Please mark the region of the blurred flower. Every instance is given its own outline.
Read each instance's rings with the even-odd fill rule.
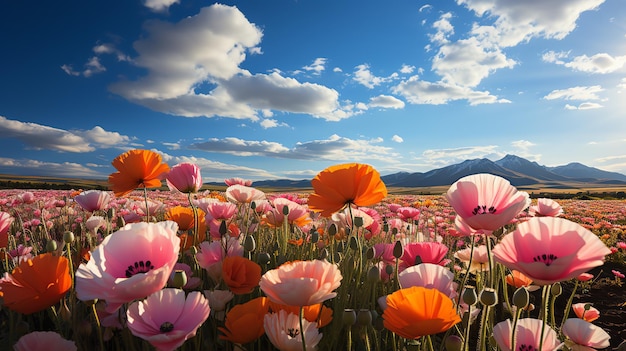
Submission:
[[[396,212],[399,216],[401,219],[406,221],[411,220],[415,221],[419,220],[420,214],[420,210],[416,208],[412,207],[401,207],[396,210]]]
[[[175,222],[167,221],[156,223],[138,223],[128,224],[119,230],[107,236],[96,248],[91,254],[89,262],[81,264],[76,272],[76,293],[79,300],[86,301],[101,299],[107,301],[107,312],[113,312],[123,304],[134,300],[143,298],[161,289],[166,285],[174,266],[177,261],[180,248],[180,240],[176,235],[178,226]]]
[[[242,256],[244,251],[238,239],[234,238],[222,238],[222,239],[210,242],[206,241],[201,242],[199,246],[199,250],[196,256],[199,266],[207,271],[208,275],[217,283],[221,279],[222,273],[222,262],[225,257],[234,256]]]
[[[117,172],[110,174],[108,179],[111,189],[116,196],[120,197],[128,194],[137,188],[141,187],[146,188],[157,188],[162,186],[161,180],[165,177],[170,167],[166,163],[162,163],[161,155],[155,152],[147,150],[136,150],[130,150],[118,156],[112,161],[112,165],[117,169]]]
[[[338,288],[342,279],[341,273],[336,265],[324,260],[316,260],[312,261],[299,261],[286,263],[275,269],[270,270],[263,275],[259,284],[262,291],[273,301],[280,304],[295,306],[306,306],[320,303],[336,296],[334,290]]]
[[[548,325],[544,325],[542,320],[531,318],[523,318],[518,320],[516,327],[515,338],[515,345],[511,348],[512,330],[511,319],[500,322],[493,327],[493,337],[500,348],[504,351],[533,350],[542,351],[554,351],[560,343],[556,332]],[[539,345],[543,338],[542,350],[539,350]],[[542,335],[542,327],[545,329]]]
[[[599,318],[600,314],[599,310],[593,307],[588,303],[575,303],[577,304],[572,304],[572,308],[577,317],[584,320],[588,322],[592,322]]]
[[[495,260],[513,270],[518,270],[539,285],[546,285],[574,278],[584,272],[603,264],[605,257],[610,251],[595,234],[575,223],[565,219],[554,217],[533,217],[527,221],[519,224],[516,230],[506,235],[502,239],[492,250]]]
[[[244,303],[235,305],[226,315],[225,323],[224,327],[217,327],[224,334],[219,336],[220,339],[227,340],[239,344],[246,344],[256,340],[265,333],[263,322],[265,316],[269,311],[268,299],[264,297],[259,297]]]
[[[69,271],[69,262],[67,258],[60,256],[56,256],[51,253],[45,253],[23,261],[15,268],[11,274],[6,273],[4,277],[0,280],[0,296],[4,300],[3,305],[10,309],[23,314],[30,314],[44,310],[59,302],[71,287],[72,283],[71,277]]]
[[[370,165],[354,163],[335,165],[327,168],[316,175],[311,182],[315,192],[308,197],[308,205],[310,209],[316,212],[321,212],[322,216],[329,217],[334,213],[339,211],[346,206],[353,204],[363,207],[373,205],[379,202],[387,196],[387,189],[380,177],[380,174]]]
[[[194,245],[194,241],[193,236],[189,236],[190,230],[192,233],[195,227],[193,208],[181,206],[176,206],[168,209],[165,215],[165,219],[173,221],[178,224],[178,230],[182,232],[179,236],[182,250],[186,250],[190,248]],[[201,209],[197,208],[198,228],[197,239],[196,244],[205,241],[207,229],[205,218],[205,214]]]
[[[265,193],[257,189],[239,184],[235,184],[228,187],[225,192],[226,198],[229,202],[236,203],[249,203],[253,201],[265,199]]]
[[[487,251],[486,245],[481,245],[479,246],[474,246],[472,251],[472,247],[467,248],[459,250],[454,253],[454,257],[458,259],[465,264],[465,266],[469,268],[469,272],[473,273],[485,271],[489,271],[489,257]],[[470,255],[471,257],[471,263],[470,260]]]
[[[238,184],[241,185],[249,187],[253,184],[252,180],[245,180],[241,178],[237,177],[232,177],[234,178],[225,179],[224,181],[227,186],[230,186]]]
[[[419,286],[427,288],[433,288],[438,290],[453,300],[457,295],[458,283],[454,282],[454,273],[442,266],[430,263],[424,263],[413,266],[407,268],[397,275],[401,288],[406,288],[414,286]]]
[[[626,277],[624,274],[617,270],[611,270],[612,274],[617,278],[622,279]]]
[[[449,260],[445,259],[446,255],[448,252],[448,247],[442,243],[434,242],[413,242],[404,246],[404,251],[402,255],[399,270],[401,271],[411,266],[421,263],[430,263],[442,265],[448,264]]]
[[[80,205],[85,211],[92,212],[99,210],[103,210],[107,208],[111,199],[111,195],[110,192],[98,190],[87,190],[74,197],[74,201]]]
[[[537,199],[537,205],[529,206],[529,214],[532,216],[546,216],[555,217],[560,216],[563,212],[562,206],[552,199],[544,198]]]
[[[604,349],[610,346],[610,338],[609,334],[599,327],[585,320],[576,318],[569,318],[564,323],[562,329],[563,334],[570,340],[565,340],[565,345],[571,350],[590,351],[598,349]]]
[[[300,227],[302,227],[310,223],[312,220],[309,215],[309,210],[305,207],[299,204],[285,198],[277,197],[272,202],[274,206],[271,211],[267,212],[264,217],[264,222],[271,226],[276,227],[281,226],[286,217],[289,224],[294,224]],[[287,215],[284,215],[286,211]]]
[[[317,350],[317,345],[322,338],[322,334],[318,332],[316,324],[303,319],[302,323],[302,330],[300,330],[300,323],[299,316],[288,312],[284,310],[281,310],[276,313],[269,313],[264,316],[264,329],[271,343],[280,351],[294,351],[303,349],[302,340],[302,335],[304,335],[306,350]]]
[[[21,337],[13,347],[13,351],[36,351],[40,350],[53,351],[73,351],[77,350],[76,344],[72,341],[64,339],[60,334],[50,331],[34,331],[36,332],[31,332]]]
[[[96,216],[92,215],[84,222],[85,226],[89,232],[93,235],[97,235],[98,229],[106,227],[107,222],[106,221],[103,216]]]
[[[128,327],[132,334],[147,341],[159,351],[171,351],[177,349],[188,339],[195,336],[197,330],[209,316],[210,308],[207,299],[198,291],[192,291],[186,298],[184,290],[172,288],[167,288],[155,292],[142,301],[135,302],[130,304],[127,311]]]
[[[231,291],[237,295],[250,293],[258,285],[261,278],[261,267],[256,263],[246,258],[239,256],[231,256],[223,259],[222,264],[222,278]]]
[[[9,213],[3,212],[0,211],[0,248],[6,248],[8,244],[8,232],[14,220],[14,219]]]
[[[483,173],[463,177],[452,185],[444,196],[457,213],[467,225],[477,230],[483,229],[493,231],[509,223],[530,204],[529,195],[525,192],[520,192],[505,179],[495,175]]]
[[[200,168],[196,164],[190,163],[179,163],[171,168],[167,174],[166,179],[166,183],[169,189],[172,191],[176,190],[182,193],[197,193],[203,185]]]
[[[35,202],[35,195],[31,192],[29,190],[18,195],[19,200],[26,204],[31,204]]]
[[[228,220],[232,218],[235,214],[237,210],[236,204],[228,202],[222,202],[216,201],[218,202],[211,202],[206,205],[206,217],[205,215],[207,221],[214,220]]]
[[[316,323],[318,328],[323,327],[327,325],[332,321],[333,317],[333,311],[331,308],[327,307],[321,303],[307,306],[303,306],[303,311],[304,317],[307,321]],[[299,315],[300,310],[300,306],[293,306],[285,305],[273,302],[269,299],[270,312],[277,312],[283,310],[294,314]]]
[[[452,300],[443,293],[436,289],[414,286],[407,288],[401,289],[394,292],[386,297],[386,307],[383,312],[382,317],[385,328],[407,339],[416,339],[426,335],[431,335],[440,333],[449,329],[462,320],[457,314]]]
[[[539,289],[540,286],[532,285],[533,281],[522,273],[516,270],[512,270],[510,274],[507,274],[505,279],[507,284],[516,288],[524,287],[531,292]]]
[[[590,273],[584,272],[586,273],[582,273],[576,277],[577,280],[585,282],[590,280],[593,279],[594,275]]]
[[[224,311],[226,308],[226,304],[233,299],[234,295],[231,290],[205,290],[204,293],[208,300],[211,307],[212,312],[220,311]]]

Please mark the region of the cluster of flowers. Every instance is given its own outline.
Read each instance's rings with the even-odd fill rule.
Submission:
[[[37,203],[32,193],[22,193],[15,202],[4,201],[15,213],[0,212],[0,242],[4,274],[0,281],[1,313],[8,316],[6,340],[17,350],[142,349],[148,343],[158,350],[193,349],[307,350],[358,349],[485,350],[497,347],[503,350],[591,350],[609,347],[609,335],[592,323],[600,313],[588,303],[572,304],[573,291],[561,322],[554,319],[554,301],[561,293],[561,282],[590,280],[589,270],[602,264],[611,251],[590,229],[562,217],[562,207],[553,200],[539,199],[533,207],[527,193],[519,191],[503,178],[488,174],[471,175],[454,183],[444,196],[445,208],[435,200],[385,203],[388,192],[377,171],[370,166],[356,163],[332,166],[319,173],[312,181],[314,192],[309,195],[268,195],[241,179],[226,180],[227,190],[223,193],[201,192],[202,180],[198,166],[186,162],[170,168],[157,153],[146,150],[130,150],[112,161],[117,171],[108,177],[112,192],[89,190],[50,203],[49,207],[63,209],[54,218],[40,208],[30,208],[36,218],[28,219],[15,211],[16,205]],[[160,193],[146,190],[161,187],[163,179],[172,192],[182,197],[166,206],[153,198]],[[541,288],[539,309],[531,303],[531,294]],[[132,196],[137,187],[143,189],[143,198]],[[568,318],[570,308],[577,318]]]

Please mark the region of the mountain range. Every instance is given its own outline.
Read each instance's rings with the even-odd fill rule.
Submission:
[[[466,160],[460,163],[436,169],[426,172],[401,172],[380,176],[387,187],[423,187],[448,186],[464,176],[480,173],[489,173],[500,176],[510,181],[512,185],[519,187],[537,185],[548,188],[566,188],[590,186],[626,186],[626,175],[620,173],[606,171],[574,162],[566,165],[553,167],[544,166],[515,155],[507,155],[501,159],[494,162],[486,158]],[[269,180],[255,181],[252,186],[259,187],[311,188],[310,180],[298,180],[280,179],[278,180]]]

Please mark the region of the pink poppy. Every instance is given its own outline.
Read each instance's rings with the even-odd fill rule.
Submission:
[[[253,184],[252,180],[247,180],[237,177],[232,177],[234,178],[225,179],[224,181],[227,186],[230,186],[238,184],[241,185],[249,187]]]
[[[537,199],[537,205],[529,206],[529,214],[532,216],[546,216],[555,217],[560,216],[563,212],[562,206],[552,199],[544,198]]]
[[[199,250],[196,254],[196,258],[200,267],[206,270],[209,275],[215,282],[219,282],[221,280],[222,272],[222,262],[225,257],[232,256],[243,256],[243,248],[237,238],[223,238],[211,242],[205,241],[199,244]]]
[[[22,336],[13,347],[13,351],[32,351],[36,350],[57,351],[74,351],[78,349],[74,342],[63,338],[60,334],[50,331],[35,331]]]
[[[401,260],[399,270],[401,271],[409,267],[419,263],[431,263],[441,265],[447,265],[450,261],[445,258],[448,252],[448,247],[442,243],[436,242],[413,242],[415,243],[410,243],[404,246],[404,252],[400,260]]]
[[[103,216],[96,216],[92,215],[84,222],[85,226],[90,233],[95,236],[97,233],[99,228],[105,228],[107,223]]]
[[[14,218],[8,213],[4,212],[0,212],[0,248],[6,248],[8,244],[8,232],[14,220]]]
[[[588,322],[592,322],[599,318],[600,314],[599,310],[593,307],[588,303],[575,303],[577,304],[572,304],[572,308],[577,317],[584,320]]]
[[[334,298],[337,294],[333,291],[339,287],[342,279],[341,273],[336,265],[324,260],[315,260],[313,261],[299,261],[286,263],[275,269],[270,270],[263,275],[259,285],[262,291],[269,297],[271,301],[281,304],[293,306],[307,306],[317,304],[329,299]]]
[[[19,200],[24,203],[26,204],[30,204],[34,203],[36,199],[34,194],[32,192],[28,191],[26,191],[19,195],[18,196]]]
[[[87,190],[74,197],[74,201],[80,205],[85,211],[92,212],[99,210],[103,210],[107,208],[112,197],[110,192],[97,190]]]
[[[287,216],[287,222],[291,224],[295,224],[300,227],[302,227],[312,221],[309,215],[309,210],[305,207],[297,203],[282,197],[278,197],[272,201],[274,208],[270,211],[266,213],[264,218],[267,223],[272,226],[280,226]]]
[[[571,350],[579,350],[590,351],[598,349],[604,349],[610,346],[610,338],[609,334],[599,327],[584,320],[576,318],[569,318],[564,322],[562,329],[563,334],[570,340],[565,340],[565,345]]]
[[[265,199],[265,193],[257,189],[239,184],[235,184],[230,186],[226,189],[225,194],[227,200],[233,203],[249,203],[256,200],[261,200]]]
[[[489,271],[489,258],[487,253],[487,249],[485,245],[474,246],[473,253],[471,247],[456,251],[453,256],[458,259],[465,264],[465,266],[469,268],[469,273],[474,273],[484,271]],[[471,263],[470,260],[470,255],[471,257]]]
[[[416,208],[412,207],[401,207],[396,210],[396,212],[400,218],[406,221],[410,220],[414,220],[415,221],[419,220],[420,214],[420,210]]]
[[[213,203],[222,202],[218,199],[216,198],[206,197],[208,198],[193,199],[192,201],[194,205],[200,209],[202,209],[204,213],[208,213],[208,206]]]
[[[196,164],[190,163],[180,163],[170,169],[166,177],[166,181],[168,188],[172,191],[176,190],[182,193],[195,193],[199,191],[203,184],[200,168]]]
[[[455,211],[471,228],[493,231],[509,223],[530,204],[529,195],[525,192],[520,192],[505,179],[496,175],[482,173],[463,177],[451,186],[444,196]]]
[[[280,310],[275,313],[269,313],[264,316],[264,326],[265,332],[272,344],[279,350],[283,351],[302,350],[302,335],[304,335],[306,350],[317,350],[317,345],[322,338],[322,334],[318,332],[317,326],[315,322],[310,322],[304,318],[302,321],[302,332],[300,329],[300,323],[299,316],[288,312],[284,310]]]
[[[433,288],[438,290],[453,300],[457,295],[458,283],[454,282],[454,273],[442,266],[430,263],[423,263],[409,267],[398,274],[398,278],[401,288],[408,288],[414,286],[419,286],[431,289]]]
[[[234,216],[237,211],[237,207],[235,204],[227,202],[211,202],[206,205],[206,212],[205,220],[208,222],[212,220],[229,220]]]
[[[611,252],[602,241],[594,234],[580,225],[565,219],[554,217],[533,217],[527,221],[519,224],[516,230],[504,236],[492,251],[495,261],[500,263],[512,270],[517,270],[531,279],[538,285],[546,285],[576,277],[585,272],[604,263],[605,256]]]
[[[198,291],[192,291],[186,298],[184,290],[167,288],[152,294],[142,301],[135,302],[129,305],[127,313],[128,327],[132,334],[147,341],[159,351],[169,351],[177,349],[187,340],[195,335],[196,331],[209,316],[210,310],[208,300]]]
[[[512,330],[512,326],[510,318],[495,325],[493,329],[493,336],[498,346],[504,351],[532,350],[543,351],[554,351],[560,344],[557,334],[551,326],[547,325],[543,326],[543,321],[538,319],[530,318],[523,318],[518,320],[516,327],[515,345],[511,348]],[[543,336],[542,350],[539,350],[539,345]],[[542,325],[545,329],[542,335]]]
[[[83,301],[89,301],[97,299],[105,300],[107,304],[107,312],[113,312],[123,304],[134,300],[143,298],[161,289],[166,285],[178,257],[180,246],[180,240],[176,235],[178,227],[176,223],[171,221],[155,223],[148,223],[144,222],[128,224],[119,230],[107,236],[96,248],[91,254],[89,261],[80,265],[75,274],[77,298]]]

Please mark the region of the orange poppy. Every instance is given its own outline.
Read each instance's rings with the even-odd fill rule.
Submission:
[[[227,340],[239,344],[246,344],[256,340],[265,333],[264,326],[264,316],[268,313],[269,307],[269,300],[265,297],[258,297],[245,303],[236,305],[226,314],[224,327],[217,327],[224,334],[219,336],[220,339]]]
[[[303,307],[304,318],[308,321],[317,323],[317,328],[323,327],[327,325],[332,321],[333,317],[333,310],[330,308],[320,303]],[[269,302],[269,306],[272,313],[275,313],[281,310],[284,310],[292,314],[299,315],[300,311],[300,306],[292,306],[276,303],[270,300]]]
[[[380,174],[372,167],[366,164],[352,163],[332,166],[322,171],[311,182],[315,192],[308,197],[308,205],[310,209],[317,212],[321,212],[321,216],[329,217],[334,213],[339,211],[347,205],[354,204],[358,206],[369,206],[377,203],[387,196],[387,189],[380,177]]]
[[[60,256],[56,256],[50,253],[44,253],[36,256],[23,262],[13,270],[12,274],[8,275],[8,279],[4,279],[0,284],[0,297],[3,297],[5,306],[10,309],[23,314],[31,314],[45,309],[59,302],[61,299],[71,287],[72,281],[69,272],[69,262],[67,258]]]
[[[227,256],[222,262],[222,278],[229,288],[234,294],[246,294],[251,292],[258,285],[261,278],[261,267],[256,263],[246,258],[239,256]]]
[[[191,230],[195,230],[193,209],[189,207],[176,206],[171,208],[166,212],[165,217],[167,219],[176,222],[178,225],[178,229],[184,233],[180,235],[179,234],[181,249],[184,250],[190,249],[194,244],[193,237],[187,233]],[[197,210],[198,214],[198,229],[197,242],[198,244],[206,239],[207,225],[206,227],[205,215],[204,211],[198,208]]]
[[[436,289],[415,286],[398,290],[386,297],[387,307],[383,312],[383,323],[386,328],[402,337],[409,339],[416,339],[425,335],[431,335],[446,331],[462,320],[456,312],[453,302],[448,296]]]
[[[148,150],[130,150],[115,158],[111,163],[117,170],[117,172],[110,174],[108,180],[111,189],[117,197],[127,195],[137,188],[157,188],[162,186],[162,181],[169,170],[169,166],[165,163],[162,163],[162,158],[158,153]]]
[[[516,270],[513,270],[510,275],[506,275],[506,283],[516,288],[519,288],[523,286],[526,287],[530,286],[532,283],[532,279],[531,279],[522,273]]]

